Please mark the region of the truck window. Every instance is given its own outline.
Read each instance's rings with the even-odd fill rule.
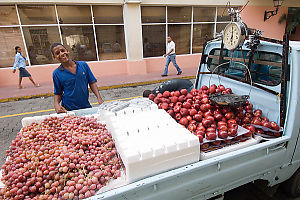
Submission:
[[[265,85],[271,86],[275,86],[279,84],[281,80],[282,60],[282,56],[279,54],[271,52],[257,51],[254,56],[254,60],[253,64],[250,69],[253,82]],[[237,63],[230,63],[222,66],[214,71],[223,74],[225,74],[234,78],[245,79],[245,67]],[[223,58],[222,63],[228,62],[232,58],[235,62],[239,62],[244,63],[248,66],[249,58],[247,55],[250,50],[237,50],[233,52],[233,55],[231,55],[231,52],[224,48],[223,53]],[[220,49],[214,49],[209,52],[208,59],[208,70],[212,72],[218,65],[219,61]]]

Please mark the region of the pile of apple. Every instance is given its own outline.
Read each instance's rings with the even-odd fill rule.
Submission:
[[[34,123],[27,127],[23,127],[17,135],[16,139],[12,141],[11,145],[7,153],[8,159],[2,167],[2,177],[1,181],[5,184],[5,188],[0,190],[0,199],[54,199],[82,199],[87,198],[95,194],[97,190],[106,185],[110,179],[116,178],[120,176],[120,162],[112,137],[103,124],[98,123],[95,118],[75,117],[67,116],[61,119],[54,117],[47,118],[40,124]]]
[[[216,93],[228,94],[232,93],[231,88],[226,88],[222,85],[217,86],[213,84],[209,87],[203,85],[200,90],[192,89],[189,94],[185,88],[179,91],[171,91],[173,92],[166,91],[162,94],[158,93],[156,97],[153,93],[149,95],[149,99],[158,105],[158,108],[166,110],[176,121],[185,127],[194,134],[199,137],[199,140],[202,145],[202,148],[207,148],[211,145],[218,146],[222,143],[227,144],[232,141],[239,141],[245,138],[249,138],[256,132],[261,132],[263,129],[257,129],[251,124],[264,126],[275,130],[279,130],[279,126],[274,122],[270,122],[266,117],[262,117],[262,111],[258,109],[253,112],[253,105],[249,102],[242,106],[234,108],[227,106],[220,106],[212,103],[209,99],[209,95]],[[238,125],[242,126],[250,131],[243,135],[237,135]]]

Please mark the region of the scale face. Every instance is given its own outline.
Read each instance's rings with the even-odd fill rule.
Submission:
[[[246,27],[244,23],[238,22],[230,22],[225,28],[223,34],[223,42],[225,47],[229,50],[234,50],[244,43],[246,36]]]

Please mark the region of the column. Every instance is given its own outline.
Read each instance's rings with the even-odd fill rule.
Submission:
[[[124,7],[123,9],[124,23],[125,41],[126,45],[127,63],[127,71],[129,75],[136,74],[145,74],[147,70],[146,69],[146,63],[143,59],[143,51],[142,32],[141,17],[141,13],[140,2],[138,1],[125,1]]]

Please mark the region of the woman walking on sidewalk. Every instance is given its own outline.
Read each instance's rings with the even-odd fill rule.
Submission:
[[[35,87],[39,87],[40,85],[34,82],[34,81],[31,76],[31,75],[26,69],[26,58],[22,54],[21,48],[18,46],[16,46],[15,49],[16,50],[15,61],[13,67],[13,73],[17,72],[16,71],[17,66],[19,70],[19,89],[25,88],[21,85],[22,79],[24,77],[29,77],[30,81],[34,84]]]

